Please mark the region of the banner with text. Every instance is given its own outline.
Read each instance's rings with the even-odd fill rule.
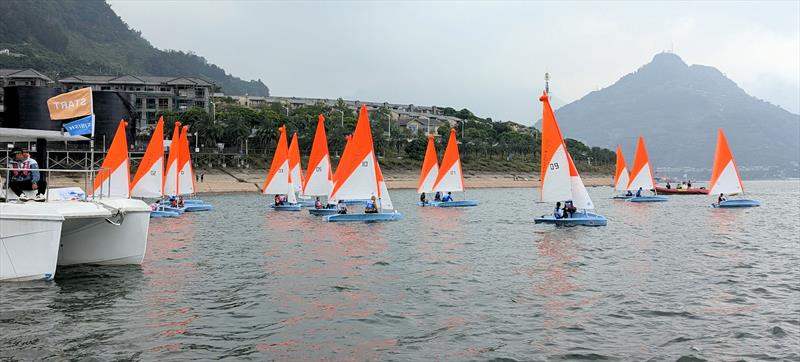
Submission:
[[[92,89],[87,87],[53,97],[48,99],[47,103],[50,114],[51,120],[65,120],[84,116],[88,116],[93,113],[92,96]]]
[[[94,115],[90,115],[71,122],[67,123],[63,125],[64,129],[72,136],[89,134],[93,134]]]

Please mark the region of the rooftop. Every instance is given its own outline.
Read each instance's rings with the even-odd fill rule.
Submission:
[[[188,77],[171,77],[149,76],[138,76],[128,75],[120,76],[76,75],[59,80],[59,82],[66,84],[129,84],[152,85],[179,85],[213,86],[213,83],[200,78]]]
[[[41,73],[33,69],[28,69],[0,69],[0,77],[5,78],[35,78],[42,79],[52,84],[53,80]]]

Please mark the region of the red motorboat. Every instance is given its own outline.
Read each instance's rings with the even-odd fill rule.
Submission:
[[[709,194],[709,190],[703,187],[699,188],[679,188],[681,189],[676,188],[656,187],[656,192],[659,194],[682,195],[698,195],[702,194],[704,195]]]

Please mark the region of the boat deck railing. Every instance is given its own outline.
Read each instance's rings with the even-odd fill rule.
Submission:
[[[110,169],[104,168],[100,168],[92,170],[70,169],[71,170],[59,169],[42,169],[26,170],[29,172],[38,171],[41,179],[43,177],[46,183],[45,196],[45,202],[50,201],[51,184],[49,179],[51,173],[66,174],[80,174],[83,178],[83,193],[78,195],[74,195],[74,199],[86,201],[110,197],[111,183],[111,178],[109,177],[107,182],[101,183],[98,193],[90,192],[94,190],[94,184],[98,173],[103,171],[110,172]],[[7,202],[11,199],[13,192],[10,187],[12,172],[21,170],[14,168],[8,168],[2,167],[0,170],[0,175],[3,193],[0,197],[0,202]]]

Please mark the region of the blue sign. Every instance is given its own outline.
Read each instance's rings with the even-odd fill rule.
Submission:
[[[79,135],[92,134],[93,128],[93,114],[65,124],[64,123],[64,128],[71,136]]]

